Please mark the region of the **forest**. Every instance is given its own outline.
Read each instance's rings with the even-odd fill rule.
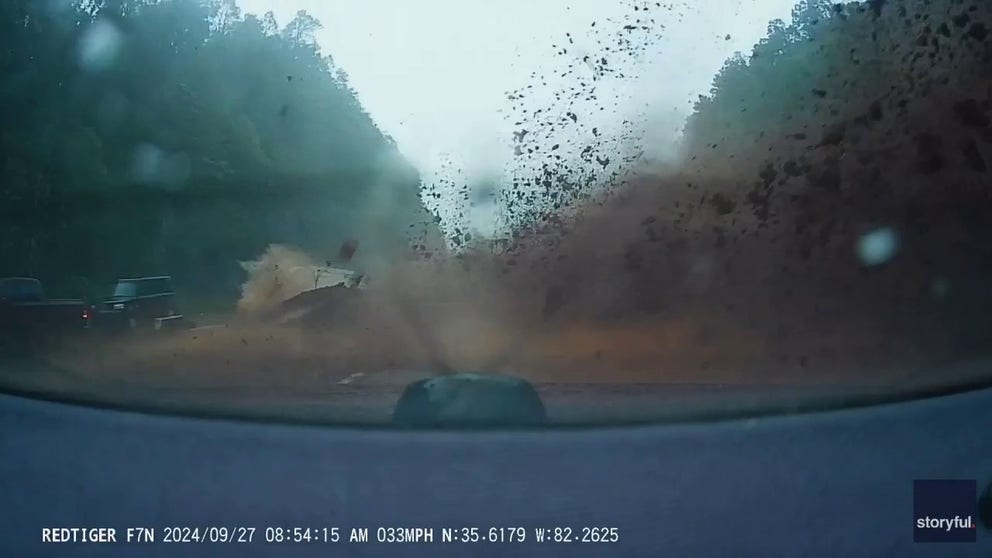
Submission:
[[[280,26],[270,12],[261,18],[240,12],[233,0],[11,0],[0,3],[0,64],[4,77],[0,92],[0,234],[0,275],[39,276],[54,294],[100,297],[118,276],[173,274],[179,287],[210,299],[234,301],[244,274],[237,262],[256,256],[270,243],[287,243],[331,259],[344,239],[362,237],[362,254],[406,249],[411,223],[434,224],[419,200],[420,178],[362,108],[344,73],[313,39],[321,23],[303,11]]]
[[[776,265],[789,266],[788,290],[817,283],[821,293],[832,292],[851,298],[854,310],[903,317],[909,328],[931,321],[935,330],[951,335],[960,351],[987,351],[992,338],[988,309],[992,304],[992,186],[988,169],[992,161],[992,37],[992,3],[970,0],[874,0],[839,4],[822,0],[804,0],[795,7],[791,22],[771,22],[767,36],[751,50],[729,59],[714,80],[710,94],[700,97],[685,129],[690,171],[717,178],[705,202],[724,238],[763,236],[785,248]],[[861,236],[884,227],[899,237],[898,254],[884,267],[860,265],[852,250]],[[810,269],[804,276],[795,269]]]

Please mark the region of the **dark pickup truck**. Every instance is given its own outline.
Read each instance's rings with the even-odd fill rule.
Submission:
[[[56,340],[67,334],[87,328],[92,316],[92,309],[81,300],[69,299],[50,299],[46,298],[41,282],[35,278],[25,277],[0,278],[0,335],[6,344],[15,345],[22,342],[36,343]]]
[[[130,278],[118,280],[111,297],[104,301],[98,316],[100,323],[115,328],[148,330],[167,329],[186,325],[182,315],[176,310],[175,295],[170,276]]]

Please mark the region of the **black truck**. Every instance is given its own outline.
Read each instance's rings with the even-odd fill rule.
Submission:
[[[171,276],[157,276],[155,277],[123,278],[118,280],[110,297],[103,302],[98,315],[98,320],[101,325],[111,329],[155,330],[186,326],[183,315],[177,311]]]
[[[78,332],[88,328],[93,315],[93,309],[82,300],[72,299],[50,299],[46,297],[42,284],[38,279],[30,277],[9,277],[0,279],[0,337],[7,348],[16,347],[25,348],[22,344],[37,346],[61,339],[67,334]]]

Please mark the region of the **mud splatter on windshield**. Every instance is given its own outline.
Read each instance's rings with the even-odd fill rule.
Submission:
[[[417,379],[461,371],[512,374],[537,384],[552,419],[648,417],[698,396],[704,405],[734,405],[734,394],[789,400],[819,393],[891,392],[989,377],[985,360],[992,347],[990,148],[992,91],[983,71],[992,60],[988,5],[951,0],[842,3],[804,0],[746,50],[732,54],[687,108],[673,110],[666,95],[687,74],[657,60],[693,61],[679,24],[691,5],[626,1],[623,9],[547,37],[540,59],[513,62],[529,69],[501,90],[501,130],[486,166],[462,167],[457,156],[438,156],[429,172],[418,172],[360,103],[363,98],[319,43],[320,22],[304,13],[280,29],[272,15],[217,14],[192,1],[120,3],[120,12],[88,5],[43,14],[4,8],[5,40],[29,58],[62,58],[30,42],[29,33],[49,34],[81,49],[65,76],[32,73],[33,62],[23,62],[14,79],[54,96],[13,99],[24,108],[8,146],[4,276],[38,278],[52,299],[44,316],[24,310],[11,329],[50,372],[9,380],[15,388],[144,403],[165,400],[252,412],[382,421],[404,385]],[[137,73],[135,53],[156,48],[137,33],[145,28],[172,29],[170,49],[152,59],[164,69],[164,93],[151,92]],[[120,300],[108,297],[116,280],[168,277],[170,289]],[[227,56],[244,48],[272,62],[230,69]],[[693,31],[716,45],[737,38],[698,20]],[[76,107],[71,119],[43,122],[52,105]],[[53,320],[65,334],[38,336],[35,326]],[[706,386],[729,386],[730,399],[711,399]],[[199,27],[169,28],[168,16],[198,22]]]

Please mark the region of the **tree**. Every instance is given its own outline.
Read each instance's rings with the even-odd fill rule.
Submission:
[[[310,47],[316,48],[316,32],[322,28],[322,24],[315,18],[309,14],[304,10],[299,10],[291,21],[282,29],[281,33],[282,37],[288,40],[292,45]]]
[[[264,15],[261,21],[263,34],[267,36],[272,36],[278,33],[279,27],[274,15],[273,11],[267,11]]]

